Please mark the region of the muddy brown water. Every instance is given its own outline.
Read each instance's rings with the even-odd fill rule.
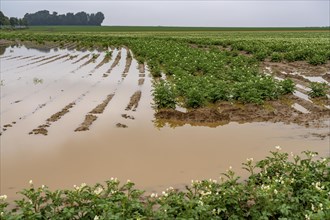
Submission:
[[[4,55],[0,56],[2,85],[1,90],[1,190],[0,194],[8,194],[10,201],[19,197],[16,192],[27,186],[31,178],[35,185],[47,185],[52,189],[70,188],[83,182],[92,184],[116,177],[125,182],[129,179],[148,192],[159,192],[170,186],[181,188],[193,179],[216,179],[231,166],[240,175],[246,177],[246,173],[241,170],[241,163],[252,157],[256,160],[264,158],[277,145],[282,146],[283,151],[298,153],[304,150],[318,151],[321,156],[329,156],[329,137],[321,138],[311,134],[327,133],[329,128],[307,128],[292,124],[288,125],[281,123],[247,123],[243,124],[233,123],[216,127],[186,125],[174,128],[165,123],[161,127],[157,127],[152,106],[152,79],[146,67],[145,74],[140,74],[138,62],[134,58],[126,75],[122,74],[127,69],[126,60],[127,52],[125,48],[113,51],[112,58],[109,62],[98,66],[104,59],[105,52],[91,51],[60,50],[40,51],[21,47],[6,48]],[[88,130],[75,132],[92,110],[102,104],[102,113],[92,115],[97,117],[91,124]],[[61,112],[60,117],[51,121],[47,127],[47,135],[29,133],[39,126],[45,124],[48,118]],[[140,95],[136,109],[126,108],[138,90]],[[57,55],[61,57],[68,54],[73,58],[50,59],[36,63],[36,61]],[[92,58],[92,53],[101,55],[94,61],[82,66],[88,59]],[[71,105],[69,111],[62,111],[67,105]],[[76,62],[87,54],[90,57]],[[113,94],[109,102],[103,101]],[[119,61],[115,59],[120,52],[121,56]],[[20,58],[10,59],[3,58],[8,56]],[[138,83],[140,79],[145,79],[143,84]],[[106,72],[112,67],[111,73]],[[28,56],[32,58],[21,59]],[[119,64],[112,65],[115,61]]]

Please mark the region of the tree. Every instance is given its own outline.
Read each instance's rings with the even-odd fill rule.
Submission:
[[[71,13],[64,14],[60,15],[56,12],[52,12],[52,14],[50,14],[48,10],[43,10],[35,13],[29,14],[30,13],[25,14],[24,18],[29,25],[101,25],[104,19],[104,14],[100,12],[98,12],[95,14],[91,14],[91,15],[85,12],[79,12],[75,14]]]
[[[0,26],[3,26],[10,25],[10,23],[9,18],[4,15],[2,11],[0,11]]]
[[[97,12],[95,16],[96,22],[96,24],[94,24],[100,26],[104,19],[105,18],[103,13],[101,12]]]
[[[10,20],[10,25],[13,27],[17,26],[18,24],[19,26],[19,20],[18,19],[14,17],[10,17],[9,22]]]

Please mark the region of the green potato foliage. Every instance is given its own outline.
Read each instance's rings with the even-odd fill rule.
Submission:
[[[33,220],[46,219],[121,219],[226,219],[330,219],[330,158],[319,158],[316,152],[306,151],[299,155],[283,153],[278,145],[265,159],[254,162],[253,158],[249,158],[241,165],[250,174],[246,179],[240,180],[231,167],[217,180],[192,180],[191,184],[186,186],[186,190],[178,190],[170,187],[158,195],[154,193],[146,195],[144,191],[137,189],[131,181],[121,184],[116,178],[112,178],[104,184],[96,184],[90,187],[84,183],[69,190],[51,190],[46,186],[36,187],[30,180],[30,186],[20,192],[22,197],[15,201],[16,207],[10,208],[5,195],[0,196],[0,211],[1,219],[8,220],[29,219]]]

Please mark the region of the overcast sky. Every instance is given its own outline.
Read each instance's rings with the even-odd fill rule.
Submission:
[[[88,13],[95,13],[101,10],[105,15],[105,19],[102,25],[153,26],[198,26],[221,27],[281,27],[330,26],[330,5],[329,0],[308,0],[302,1],[296,0],[290,1],[284,0],[270,1],[272,0],[242,1],[235,0],[191,1],[164,1],[158,0],[141,1],[137,0],[127,1],[114,1],[110,0],[96,1],[90,1],[40,0],[36,1],[20,0],[0,0],[1,10],[6,16],[23,17],[25,13],[33,13],[39,10],[49,10],[51,14],[54,10],[60,14],[71,12],[75,12],[84,11]]]

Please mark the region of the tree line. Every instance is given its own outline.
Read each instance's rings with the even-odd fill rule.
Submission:
[[[0,10],[0,26],[10,26],[14,27],[19,26],[25,26],[32,25],[30,26],[39,25],[83,25],[100,26],[105,18],[102,12],[93,13],[89,14],[85,12],[71,13],[71,12],[64,14],[58,14],[56,11],[50,14],[48,10],[44,10],[34,13],[26,13],[23,18],[9,17],[5,16]]]
[[[19,26],[27,26],[28,24],[26,19],[22,18],[10,17],[10,18],[4,15],[2,11],[0,11],[0,26],[13,26],[11,27]]]
[[[100,12],[89,14],[85,12],[79,12],[75,14],[74,13],[58,14],[57,12],[53,12],[51,15],[48,10],[44,10],[40,11],[37,11],[39,12],[29,14],[29,13],[25,14],[24,19],[27,21],[28,25],[85,25],[100,26],[104,19],[104,13]]]

